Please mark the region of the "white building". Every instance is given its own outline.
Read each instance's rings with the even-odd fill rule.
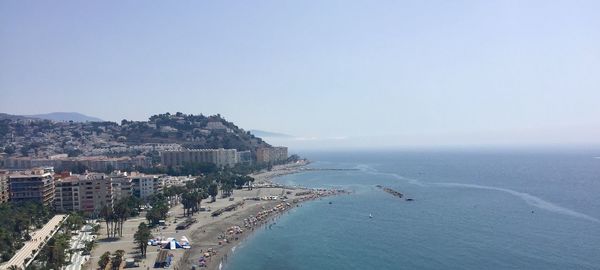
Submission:
[[[162,192],[164,185],[164,179],[156,175],[149,175],[137,173],[133,173],[127,178],[131,179],[131,193],[132,195],[144,200],[153,195]]]
[[[165,151],[161,152],[161,161],[164,166],[181,166],[190,163],[211,163],[217,165],[218,167],[233,166],[238,163],[237,149],[225,149],[221,148],[219,149],[186,149],[174,151]]]

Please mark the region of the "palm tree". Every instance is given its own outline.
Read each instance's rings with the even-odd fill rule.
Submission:
[[[187,211],[187,215],[190,215],[191,203],[191,192],[187,191],[188,192],[183,193],[181,202],[183,205],[184,215],[185,217]]]
[[[111,235],[110,230],[110,224],[112,219],[113,213],[111,206],[105,205],[101,208],[99,215],[105,220],[107,232],[107,238],[110,238]]]
[[[104,270],[109,263],[110,261],[110,252],[108,251],[101,255],[101,256],[98,262],[99,267],[100,265],[100,270]]]
[[[123,260],[123,255],[124,257],[125,251],[123,250],[117,250],[114,255],[111,261],[112,269],[114,270],[119,269],[120,266]]]
[[[126,219],[131,215],[132,211],[132,209],[130,205],[127,200],[128,199],[122,199],[117,202],[114,207],[114,217],[117,222],[116,231],[118,232],[119,236],[122,236],[123,230],[123,225]]]
[[[22,268],[16,265],[10,265],[8,268],[8,270],[21,270]]]
[[[147,246],[148,241],[153,237],[152,236],[150,230],[146,224],[146,223],[142,222],[138,227],[138,229],[134,236],[135,243],[137,243],[141,253],[145,258]]]
[[[248,185],[248,190],[252,190],[252,186],[255,180],[253,177],[247,175],[245,176],[244,177],[244,178]]]
[[[195,201],[195,208],[196,212],[198,212],[201,206],[201,204],[202,200],[207,198],[208,196],[206,192],[202,189],[198,189],[195,193],[195,197],[194,195]]]
[[[218,196],[218,186],[217,184],[213,182],[208,187],[208,194],[212,197],[212,201],[213,203],[216,199],[217,194]]]

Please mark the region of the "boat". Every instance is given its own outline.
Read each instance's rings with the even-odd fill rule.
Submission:
[[[407,198],[406,201],[413,201],[415,199],[409,198]]]
[[[370,212],[369,217],[369,218],[373,218],[372,214]]]

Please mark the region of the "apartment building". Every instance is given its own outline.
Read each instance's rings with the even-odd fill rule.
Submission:
[[[114,202],[111,178],[102,173],[88,173],[80,175],[63,175],[57,176],[54,206],[59,211],[65,212],[74,211],[83,211],[85,214],[94,216],[97,215],[104,206],[112,207]]]
[[[92,213],[97,214],[104,206],[108,206],[112,207],[113,203],[112,190],[112,185],[109,177],[102,173],[89,173],[80,176],[81,204],[81,211],[90,214]]]
[[[181,166],[187,163],[211,163],[221,167],[229,166],[232,167],[238,163],[237,149],[225,149],[221,148],[219,149],[187,149],[171,151],[165,151],[161,152],[161,160],[163,165],[168,166]]]
[[[158,175],[150,175],[138,173],[133,173],[128,177],[131,181],[131,193],[132,195],[144,200],[148,199],[152,195],[162,192],[164,185],[164,179]]]
[[[275,163],[284,161],[288,159],[288,151],[287,147],[266,147],[262,148],[258,148],[256,151],[256,157],[257,163]]]
[[[111,180],[113,192],[113,198],[115,202],[124,199],[133,195],[132,186],[132,178],[128,177],[126,172],[115,171],[108,176]]]
[[[55,182],[55,194],[54,205],[56,210],[62,212],[80,211],[81,200],[80,199],[80,189],[79,191],[80,184],[79,177],[69,174],[67,175],[61,175],[56,177],[57,179]]]
[[[53,168],[38,168],[30,170],[17,172],[9,175],[9,180],[10,200],[16,202],[29,201],[33,201],[41,203],[45,205],[52,205],[54,198],[55,188],[53,174],[54,173]]]
[[[237,151],[237,162],[243,164],[251,164],[253,159],[252,158],[252,154],[250,150],[246,150],[248,151]]]
[[[67,157],[58,155],[45,158],[17,157],[7,158],[4,163],[4,167],[11,169],[26,169],[38,167],[70,168],[78,166],[83,166],[92,171],[105,171],[110,169],[121,170],[136,168],[142,168],[151,167],[152,163],[150,158],[144,156],[126,157],[87,156],[79,157]]]

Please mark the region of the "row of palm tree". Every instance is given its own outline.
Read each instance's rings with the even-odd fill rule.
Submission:
[[[99,266],[101,270],[105,270],[110,264],[110,269],[115,270],[119,269],[119,267],[123,261],[125,253],[125,251],[123,250],[118,250],[112,255],[112,257],[110,252],[108,251],[101,255],[98,262],[98,266]]]
[[[139,213],[138,207],[139,209],[140,201],[136,197],[132,196],[127,198],[122,199],[116,202],[113,207],[105,205],[100,209],[99,216],[105,220],[107,233],[107,238],[116,238],[117,236],[122,237],[123,233],[123,225],[126,219]]]

